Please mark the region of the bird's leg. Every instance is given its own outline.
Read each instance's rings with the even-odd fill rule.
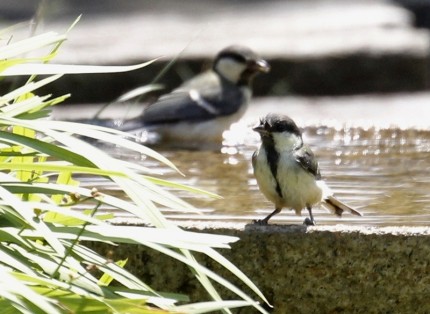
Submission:
[[[277,214],[281,211],[282,208],[275,208],[275,210],[270,214],[268,216],[261,220],[254,220],[253,222],[254,224],[263,225],[267,225],[271,217]]]
[[[303,224],[307,226],[311,226],[316,225],[316,223],[313,216],[312,211],[312,207],[310,205],[306,205],[307,211],[308,209],[309,215],[311,217],[307,217],[304,221]]]

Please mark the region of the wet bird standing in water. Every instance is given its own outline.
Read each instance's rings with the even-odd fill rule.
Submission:
[[[270,218],[280,212],[283,207],[293,209],[298,216],[305,207],[309,213],[309,218],[305,219],[304,224],[314,226],[315,222],[312,212],[313,206],[320,203],[334,213],[339,216],[345,211],[361,217],[361,213],[336,199],[326,183],[322,180],[317,160],[309,147],[303,143],[302,134],[293,120],[286,115],[270,114],[260,120],[260,124],[252,129],[260,134],[262,143],[258,150],[253,154],[252,163],[255,177],[261,191],[275,206],[275,210],[263,219],[254,222],[263,225],[267,224]]]
[[[221,141],[223,132],[242,117],[247,108],[252,94],[251,85],[253,79],[259,72],[267,73],[270,69],[268,63],[247,47],[239,46],[230,46],[218,53],[211,69],[194,77],[146,108],[143,113],[138,119],[137,123],[142,127],[150,131],[156,132],[163,140],[172,140],[190,142]]]

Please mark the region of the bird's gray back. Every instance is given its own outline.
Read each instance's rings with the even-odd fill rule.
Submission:
[[[188,81],[170,93],[161,97],[158,101],[148,107],[142,116],[142,121],[145,125],[174,123],[181,121],[203,121],[211,119],[217,116],[223,116],[232,114],[238,111],[245,100],[245,96],[239,87],[221,78],[212,71],[208,71],[199,75]]]

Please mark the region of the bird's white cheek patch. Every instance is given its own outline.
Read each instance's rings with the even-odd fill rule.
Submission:
[[[238,62],[232,59],[225,58],[220,60],[219,60],[216,65],[216,69],[218,73],[219,73],[225,78],[233,83],[237,83],[239,80],[242,73],[246,68],[246,65]]]
[[[291,151],[302,144],[302,139],[298,136],[294,134],[288,134],[284,133],[273,133],[274,142],[276,143],[276,149],[278,152],[287,151]]]

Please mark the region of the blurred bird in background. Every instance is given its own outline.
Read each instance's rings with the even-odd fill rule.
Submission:
[[[315,221],[312,212],[312,207],[320,203],[336,215],[341,216],[344,210],[354,215],[363,216],[360,212],[343,203],[334,197],[333,193],[322,179],[317,161],[311,149],[303,143],[302,133],[293,120],[286,115],[269,114],[260,120],[260,124],[252,129],[260,134],[262,143],[258,150],[253,154],[252,163],[255,177],[261,191],[275,206],[275,210],[264,219],[255,221],[256,224],[266,225],[271,217],[279,213],[284,207],[295,210],[297,215],[301,214],[302,209],[307,208],[310,217],[304,220],[304,225],[314,225]]]
[[[235,45],[226,48],[219,52],[214,61],[211,69],[192,78],[181,85],[170,93],[161,97],[154,103],[148,106],[140,116],[125,123],[120,129],[134,132],[140,129],[156,133],[160,141],[169,141],[198,147],[201,143],[214,142],[222,142],[222,133],[229,128],[231,124],[239,120],[245,112],[250,101],[252,93],[251,84],[254,77],[259,73],[267,73],[270,69],[268,63],[247,47]]]

